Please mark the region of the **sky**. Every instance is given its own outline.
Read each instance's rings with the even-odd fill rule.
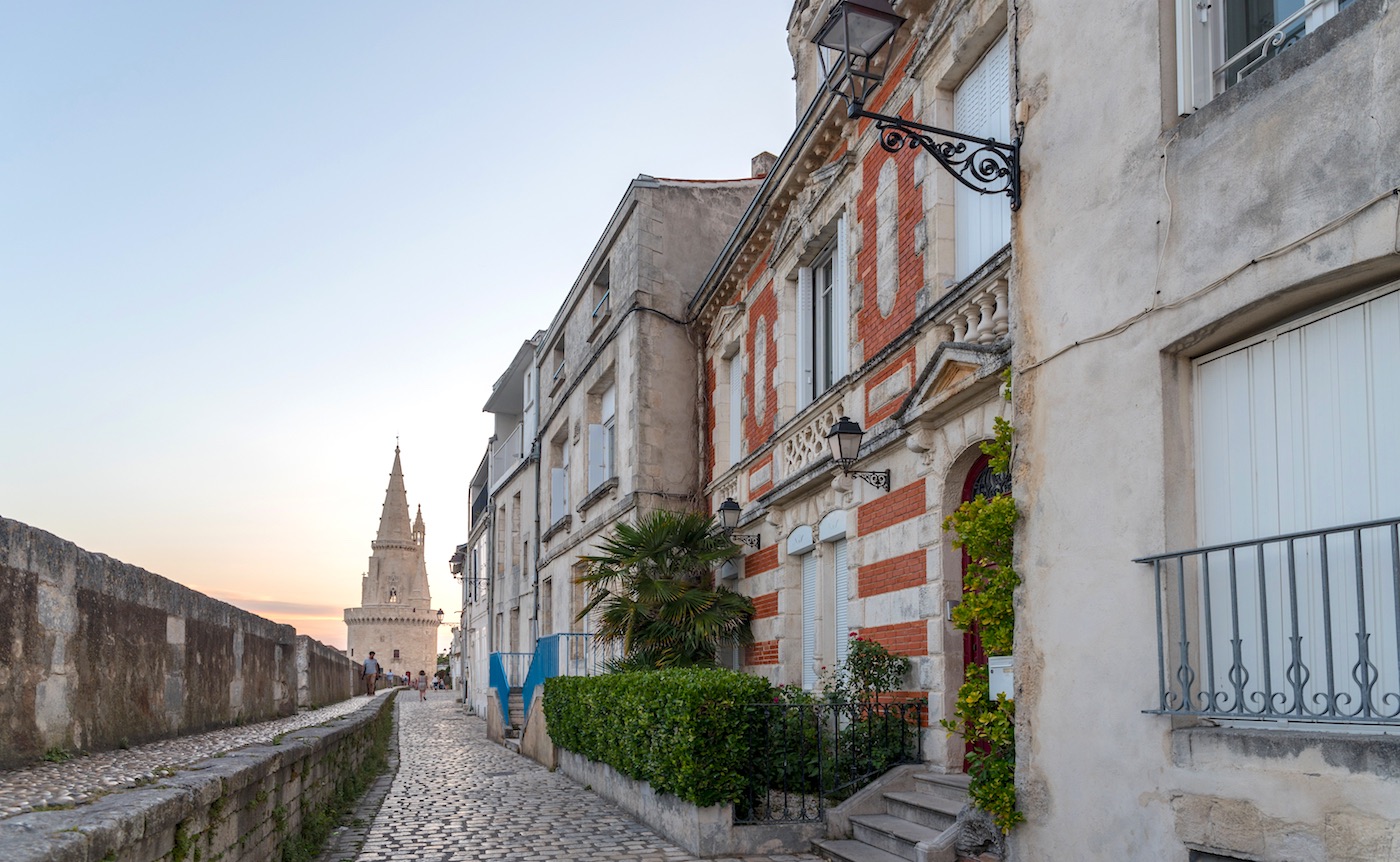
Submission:
[[[468,531],[468,482],[491,433],[482,405],[522,341],[549,324],[632,177],[729,178],[747,176],[752,155],[780,151],[795,125],[792,67],[784,39],[789,0],[485,3],[478,0],[210,2],[0,2],[0,513],[286,624],[338,648],[346,645],[342,608],[356,606],[398,439],[411,507],[422,504],[433,602],[455,619],[462,599],[445,561]]]

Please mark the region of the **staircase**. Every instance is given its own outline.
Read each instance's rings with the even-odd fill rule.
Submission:
[[[853,839],[820,839],[813,842],[817,854],[836,862],[917,862],[917,844],[934,841],[947,828],[953,825],[959,812],[967,802],[968,775],[924,773],[915,775],[914,791],[892,791],[883,793],[886,814],[851,815]]]
[[[519,686],[509,688],[508,705],[508,720],[504,729],[504,743],[506,747],[519,752],[521,735],[525,720],[523,688]]]

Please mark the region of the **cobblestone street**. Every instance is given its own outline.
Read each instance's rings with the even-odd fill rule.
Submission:
[[[507,860],[523,862],[687,862],[696,859],[623,813],[620,809],[566,778],[486,740],[484,720],[466,715],[448,692],[431,692],[425,704],[409,693],[398,698],[400,769],[358,855],[358,862],[443,862],[461,860]],[[800,854],[745,857],[746,862],[817,862],[814,855]]]

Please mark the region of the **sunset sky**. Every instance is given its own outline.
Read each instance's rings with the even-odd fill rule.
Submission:
[[[0,22],[0,513],[277,620],[340,648],[346,642],[341,610],[357,602],[398,436],[410,505],[423,504],[434,604],[455,618],[461,595],[445,561],[467,530],[467,483],[491,432],[481,404],[523,339],[547,325],[632,177],[746,177],[753,154],[781,149],[794,124],[794,98],[784,30],[789,0],[487,4],[468,2],[89,2],[9,3]]]

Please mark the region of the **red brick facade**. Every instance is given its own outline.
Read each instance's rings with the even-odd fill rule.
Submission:
[[[773,488],[772,468],[773,456],[771,452],[767,456],[757,461],[749,468],[750,483],[750,497],[757,496]],[[757,481],[755,474],[762,475],[766,469],[768,477]]]
[[[858,597],[863,598],[893,591],[923,585],[926,580],[926,552],[921,550],[877,562],[860,566],[857,573]]]
[[[776,617],[778,613],[779,596],[777,591],[752,598],[755,610],[754,618],[757,619]]]
[[[914,162],[917,151],[909,147],[892,156],[878,147],[870,149],[862,164],[862,189],[856,200],[856,215],[861,224],[864,240],[856,261],[857,281],[863,285],[864,295],[857,317],[858,337],[863,343],[864,356],[872,357],[889,344],[912,324],[915,314],[916,295],[923,286],[923,256],[915,251],[915,226],[923,219],[923,204],[921,192],[914,184]],[[890,314],[886,316],[881,313],[877,296],[878,284],[877,260],[878,256],[877,192],[880,172],[889,158],[895,162],[898,203],[896,214],[896,255],[899,271],[898,287]],[[898,116],[912,119],[912,99],[899,108]]]
[[[704,446],[703,483],[708,484],[713,480],[716,461],[714,442],[718,425],[716,401],[717,376],[714,358],[706,360],[704,372],[705,376],[704,384],[706,445]]]
[[[907,622],[888,625],[867,627],[856,631],[863,639],[876,641],[892,652],[907,656],[923,656],[929,654],[928,643],[927,622],[921,619]]]
[[[774,639],[754,643],[746,648],[744,665],[778,665],[778,641]]]
[[[866,536],[876,531],[915,517],[925,512],[925,480],[922,478],[859,506],[857,510],[857,527],[859,535]]]
[[[747,363],[748,374],[745,386],[748,408],[743,424],[745,440],[744,453],[755,451],[773,435],[776,426],[777,398],[773,377],[778,355],[778,309],[773,286],[771,281],[750,298],[747,341],[750,348]],[[760,347],[757,337],[761,320],[766,331],[762,380],[760,376],[756,354]],[[763,392],[764,412],[759,416],[757,392],[760,387]]]
[[[872,425],[896,413],[904,402],[910,387],[912,387],[916,376],[915,365],[916,357],[915,350],[911,347],[890,362],[882,369],[867,380],[865,387],[867,425]],[[902,374],[907,385],[901,388],[902,393],[879,402],[872,400],[872,396],[888,380],[897,374]]]
[[[744,557],[744,576],[748,577],[776,569],[778,565],[778,545],[770,545]]]

